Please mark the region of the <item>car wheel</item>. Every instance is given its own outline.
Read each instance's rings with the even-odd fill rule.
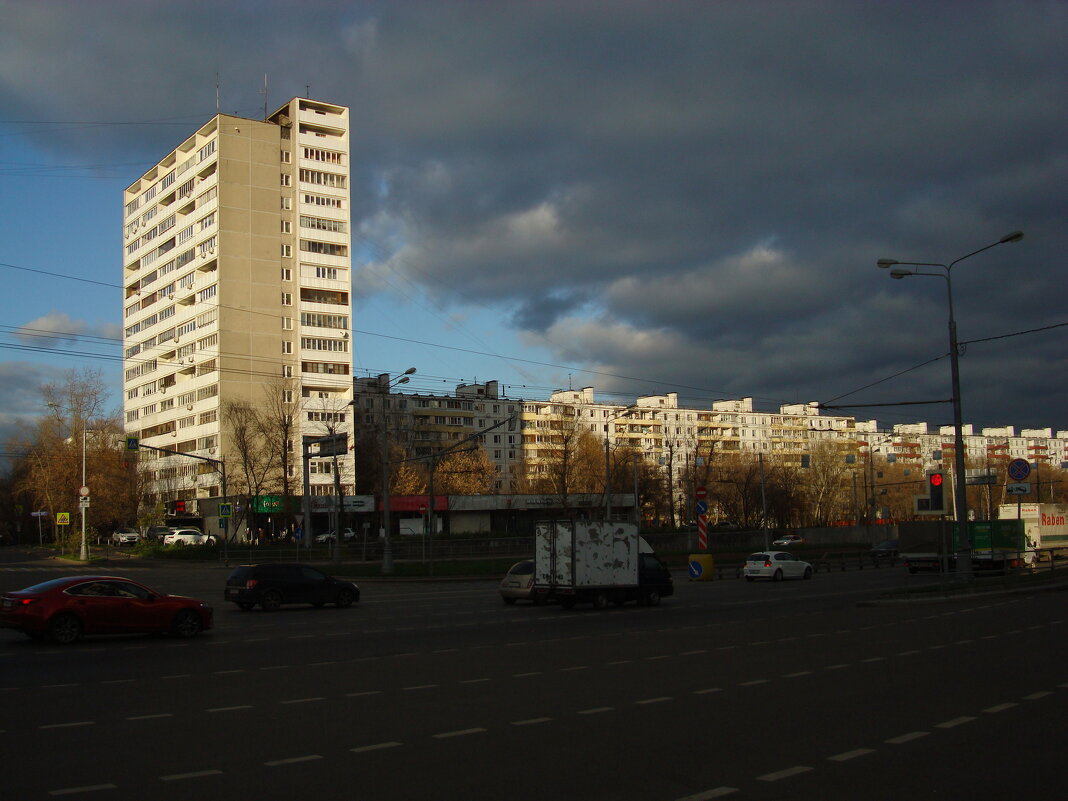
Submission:
[[[217,545],[217,541],[215,537],[211,536],[209,536],[205,541],[207,545],[212,546],[213,546]]]
[[[503,597],[502,595],[502,600],[504,604],[510,606],[516,604],[516,599],[512,597]]]
[[[649,590],[645,593],[644,600],[645,605],[650,606],[659,606],[661,598],[659,591],[652,589],[654,590]]]
[[[338,594],[336,604],[337,608],[349,608],[353,603],[354,599],[354,595],[352,591],[348,589],[341,589]]]
[[[194,612],[190,610],[182,610],[175,617],[172,627],[172,633],[176,636],[183,638],[188,638],[196,635],[201,631],[202,625],[200,617]]]
[[[255,604],[246,602],[242,602],[237,604],[240,610],[245,611],[250,611],[254,608]]]
[[[280,608],[282,601],[282,596],[278,591],[272,590],[264,594],[261,601],[261,605],[264,611],[276,611]]]
[[[774,574],[773,580],[778,582],[783,580],[783,573],[781,569],[777,569]]]
[[[813,572],[811,567],[807,567],[804,572],[803,578],[806,580],[811,580]]]
[[[596,593],[593,598],[593,607],[596,609],[606,609],[609,603],[609,599],[606,592],[601,591]]]
[[[55,616],[49,623],[49,633],[53,641],[60,644],[70,644],[80,639],[83,633],[83,628],[79,619],[74,614],[65,613]]]

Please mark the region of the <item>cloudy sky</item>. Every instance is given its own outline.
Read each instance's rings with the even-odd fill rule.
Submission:
[[[946,263],[1023,229],[1026,239],[976,255],[953,270],[965,419],[978,425],[1067,428],[1064,263],[1068,247],[1068,5],[1064,2],[314,2],[210,2],[0,0],[0,391],[0,426],[40,411],[36,386],[68,368],[100,367],[120,392],[121,191],[217,110],[253,116],[272,110],[296,94],[351,106],[356,375],[418,367],[416,390],[446,392],[462,381],[500,380],[509,396],[544,397],[555,388],[594,386],[598,398],[630,402],[637,395],[677,392],[682,405],[705,407],[714,399],[751,396],[762,410],[785,403],[886,404],[949,398],[946,281],[925,276],[892,281],[877,259]],[[950,406],[846,408],[883,426],[918,420],[950,424]]]

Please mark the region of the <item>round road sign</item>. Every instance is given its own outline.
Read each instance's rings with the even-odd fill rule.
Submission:
[[[1011,461],[1007,467],[1007,472],[1010,478],[1018,482],[1022,481],[1028,477],[1031,471],[1031,467],[1029,463],[1026,459],[1018,458]]]
[[[702,486],[698,486],[695,491],[696,499],[699,500],[704,500],[707,496],[707,491],[706,487]]]
[[[79,488],[78,493],[80,496],[85,497],[90,494],[90,488],[84,485]]]

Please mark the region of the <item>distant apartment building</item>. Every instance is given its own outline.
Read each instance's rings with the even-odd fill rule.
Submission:
[[[522,401],[501,397],[499,383],[495,381],[457,385],[453,395],[398,392],[387,373],[353,380],[354,427],[357,437],[385,439],[394,447],[400,447],[409,459],[423,466],[453,450],[469,447],[467,443],[481,446],[497,470],[491,489],[496,492],[511,492],[522,456],[522,444],[518,429],[518,419]]]
[[[351,430],[351,267],[348,108],[295,97],[262,121],[218,113],[125,189],[123,222],[124,412],[126,432],[147,445],[236,463],[236,446],[224,412],[229,401],[262,407],[275,397],[294,409],[295,434],[286,446],[294,456],[291,476],[300,493],[301,437]],[[149,499],[194,501],[221,495],[220,475],[210,463],[143,450],[141,454]],[[313,466],[311,494],[334,494],[334,477],[325,459]],[[351,459],[342,458],[343,492],[351,482]]]

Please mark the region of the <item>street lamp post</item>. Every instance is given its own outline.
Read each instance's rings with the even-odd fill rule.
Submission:
[[[892,259],[879,259],[877,265],[881,268],[892,268],[889,275],[896,280],[911,276],[929,276],[943,278],[946,282],[947,293],[954,436],[954,512],[958,527],[962,557],[957,559],[957,572],[967,579],[972,575],[971,560],[971,542],[967,532],[968,513],[967,506],[967,489],[965,481],[965,457],[959,369],[958,337],[954,312],[951,275],[953,267],[962,261],[999,245],[1021,241],[1024,235],[1022,231],[1015,231],[994,242],[965,255],[947,264],[937,263],[905,262]],[[921,272],[918,268],[935,267],[942,269],[942,273]],[[902,269],[899,265],[918,269]]]
[[[628,417],[635,409],[634,407],[628,407],[620,414],[607,420],[605,435],[605,466],[606,470],[605,487],[605,523],[610,524],[611,506],[611,473],[610,442],[611,424],[618,420]]]
[[[387,575],[394,573],[394,563],[390,533],[391,526],[390,513],[390,459],[387,426],[387,406],[390,388],[409,382],[412,374],[416,373],[416,367],[410,367],[393,382],[385,381],[385,395],[382,408],[382,424],[380,438],[381,461],[382,505],[382,537],[383,541],[382,562],[382,574]],[[355,406],[355,398],[350,404]]]
[[[81,561],[88,561],[89,557],[86,536],[86,497],[84,496],[79,499],[81,523],[81,534],[80,555],[79,557]],[[87,487],[86,481],[87,477],[86,472],[86,435],[91,431],[83,428],[82,447],[82,479],[81,486],[83,489]]]

